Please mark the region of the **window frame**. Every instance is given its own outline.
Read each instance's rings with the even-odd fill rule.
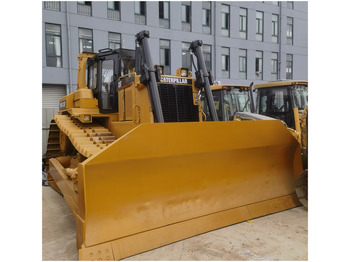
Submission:
[[[93,37],[93,29],[88,28],[84,28],[80,27],[78,28],[78,41],[79,49],[79,53],[82,53],[84,51],[90,52],[94,52]],[[80,46],[81,40],[91,40],[92,48],[92,50],[91,51],[87,50],[80,50],[81,44]],[[81,37],[81,34],[79,32],[82,28],[82,30],[87,30],[91,31],[91,39],[89,38]]]
[[[158,2],[159,16],[159,27],[169,29],[170,27],[170,15],[171,17],[170,10],[170,1],[160,1]],[[164,15],[162,15],[164,17],[161,17],[161,16],[162,13]],[[166,18],[165,16],[166,16],[168,17]],[[162,9],[162,12],[161,11]]]
[[[230,48],[228,47],[223,47],[222,45],[221,50],[221,64],[222,78],[230,78]],[[223,74],[225,71],[225,75]],[[225,67],[223,66],[224,64],[225,66]],[[224,51],[225,49],[225,53]],[[227,53],[229,54],[226,54]]]
[[[182,31],[184,31],[191,32],[192,30],[192,14],[191,16],[192,10],[192,2],[190,1],[182,1],[181,4],[181,17]]]
[[[107,9],[110,10],[116,11],[120,11],[120,1],[107,1]],[[114,5],[114,7],[112,8],[109,7],[109,3],[113,3]],[[118,3],[118,8],[115,8],[116,3]]]
[[[272,41],[273,43],[277,43],[279,42],[278,37],[279,39],[279,15],[277,14],[272,14],[272,21],[271,19],[272,26],[271,35]]]
[[[60,12],[61,10],[61,1],[43,1],[44,3],[44,8],[45,10],[56,11]],[[58,8],[56,8],[56,5],[58,5]],[[55,7],[50,7],[53,6]]]
[[[77,1],[77,14],[82,15],[88,16],[92,16],[92,1]]]
[[[230,5],[222,4],[221,7],[221,36],[228,37],[230,37]],[[227,11],[225,10],[223,9],[227,9]]]
[[[63,68],[62,49],[62,29],[60,24],[49,23],[45,23],[45,41],[46,59],[46,66],[49,67]],[[48,40],[48,36],[53,37],[59,37],[60,53],[60,55],[54,55],[48,54],[48,44],[47,46]],[[59,58],[60,64],[60,66],[54,66],[48,65],[48,57],[53,58],[51,57]],[[59,34],[49,33],[48,33],[47,29],[47,25],[51,25],[58,26],[59,28]]]
[[[288,54],[287,52],[286,57],[286,79],[293,79],[293,54]],[[292,59],[289,59],[290,58]]]
[[[137,24],[146,25],[147,23],[147,1],[135,1],[134,4],[134,9],[135,23]],[[140,22],[143,20],[144,20],[144,22]]]
[[[255,60],[255,69],[256,79],[259,80],[263,80],[263,51],[259,50],[256,51]],[[261,53],[261,58],[260,56]],[[260,67],[261,65],[261,69]]]
[[[192,67],[191,60],[191,55],[189,51],[189,48],[191,43],[189,42],[181,42],[182,54],[182,63],[181,61],[182,67],[189,68],[191,71]],[[187,62],[189,62],[189,66],[187,66]],[[185,61],[186,64],[184,64],[184,59]]]
[[[171,41],[168,39],[159,39],[159,64],[164,66],[164,74],[166,75],[170,75],[171,73]],[[162,52],[164,49],[164,64],[162,61]],[[162,45],[162,41],[167,42],[167,44],[166,45]],[[166,63],[168,59],[168,64],[166,64]]]
[[[212,22],[211,15],[212,12],[211,11],[212,7],[211,2],[202,2],[202,33],[209,34],[211,34],[211,26]]]
[[[207,70],[211,70],[212,68],[212,47],[211,45],[207,45],[203,44],[202,50],[205,63],[206,64]],[[211,58],[209,60],[205,58],[209,58],[207,57]]]
[[[278,52],[271,52],[271,80],[277,80],[278,78],[279,63],[278,62]],[[277,56],[275,57],[272,56]]]
[[[239,74],[241,79],[247,79],[247,49],[239,49]],[[241,54],[244,52],[244,55]]]
[[[240,8],[239,17],[239,27],[240,37],[243,39],[247,39],[248,20],[248,9],[246,8]],[[242,11],[246,12],[244,13],[246,14],[242,14]]]
[[[259,41],[263,41],[264,29],[264,12],[256,10],[256,40]],[[257,14],[261,14],[261,18],[257,16],[259,15]]]
[[[121,33],[111,32],[109,30],[108,35],[108,47],[112,49],[118,49],[121,48],[122,41],[121,37]],[[119,43],[118,40],[116,40],[110,37],[112,35],[118,35],[119,37]],[[112,48],[111,45],[111,44],[115,45],[119,45],[119,47],[117,48]]]
[[[294,18],[292,17],[287,17],[287,26],[286,35],[287,41],[287,45],[293,45],[294,29]]]

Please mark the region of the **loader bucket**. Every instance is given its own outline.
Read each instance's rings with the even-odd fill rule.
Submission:
[[[117,260],[211,230],[300,205],[295,194],[295,179],[302,170],[299,144],[279,120],[266,121],[244,121],[142,124],[130,131],[98,154],[88,158],[79,165],[79,195],[84,196],[79,199],[77,219],[77,242],[80,260]]]

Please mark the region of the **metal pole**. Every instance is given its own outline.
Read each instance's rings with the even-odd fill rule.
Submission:
[[[71,59],[71,47],[70,38],[71,40],[70,33],[70,24],[69,13],[69,9],[68,2],[66,2],[66,15],[67,29],[67,33],[68,51],[68,65],[69,83],[69,87],[67,91],[66,90],[67,94],[73,93],[72,92],[72,76]]]

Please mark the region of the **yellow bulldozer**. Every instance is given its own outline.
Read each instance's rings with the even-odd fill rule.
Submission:
[[[119,49],[115,50],[101,50],[98,54],[85,52],[79,54],[78,79],[77,90],[59,100],[59,113],[53,117],[50,129],[47,159],[50,185],[63,195],[74,216],[76,223],[76,243],[80,260],[117,260],[225,226],[294,207],[300,205],[295,191],[295,181],[302,168],[299,143],[279,120],[259,121],[218,121],[213,96],[210,89],[212,78],[210,72],[206,70],[202,52],[202,41],[191,42],[191,50],[197,58],[198,68],[195,79],[187,68],[178,68],[176,76],[164,75],[161,66],[153,66],[148,43],[149,31],[141,31],[136,36],[136,50]],[[206,97],[212,121],[205,121],[200,97],[203,93]]]
[[[301,145],[303,167],[303,171],[300,175],[296,183],[296,192],[301,203],[306,207],[308,206],[308,82],[299,80],[292,80],[288,81],[279,81],[263,83],[254,85],[254,88],[257,92],[257,103],[256,112],[259,114],[279,119],[286,125],[290,132],[294,135]]]
[[[273,120],[274,118],[254,113],[255,111],[255,102],[252,90],[253,83],[249,86],[245,85],[229,84],[215,84],[211,85],[215,107],[218,117],[218,121],[230,121],[263,120]],[[211,120],[211,118],[207,103],[206,97],[203,95],[201,104],[205,115],[205,120]]]
[[[251,112],[251,105],[252,107],[250,96],[250,87],[245,85],[226,85],[218,84],[214,83],[211,87],[212,92],[215,106],[217,113],[219,121],[226,121],[233,120],[234,116],[237,111],[242,112]],[[205,113],[210,121],[210,115],[206,99],[203,96],[202,101],[202,107]]]

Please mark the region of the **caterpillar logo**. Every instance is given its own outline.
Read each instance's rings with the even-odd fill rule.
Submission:
[[[192,80],[190,79],[182,78],[166,77],[162,76],[160,80],[160,82],[172,83],[177,84],[192,84]]]

